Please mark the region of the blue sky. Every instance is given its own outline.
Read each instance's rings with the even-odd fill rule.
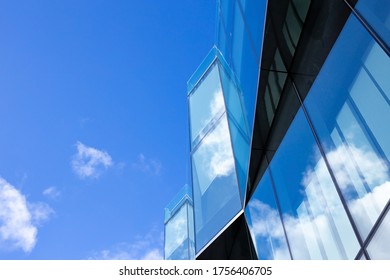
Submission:
[[[144,259],[161,258],[163,253],[163,208],[180,188],[189,181],[188,173],[189,145],[186,82],[214,44],[216,1],[204,0],[163,1],[157,0],[135,1],[118,0],[114,1],[71,0],[63,1],[1,1],[0,20],[0,259]]]

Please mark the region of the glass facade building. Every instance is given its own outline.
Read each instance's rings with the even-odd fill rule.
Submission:
[[[390,244],[387,239],[390,234],[390,127],[390,2],[386,0],[218,0],[217,5],[217,22],[216,45],[188,82],[193,197],[194,203],[195,259],[390,259]]]

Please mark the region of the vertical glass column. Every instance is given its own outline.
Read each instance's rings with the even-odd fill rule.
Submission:
[[[195,258],[194,237],[193,214],[192,198],[190,197],[191,191],[188,185],[187,185],[180,190],[180,191],[165,208],[165,230],[164,255],[166,260],[187,260]]]
[[[204,246],[220,233],[223,228],[230,223],[241,210],[245,188],[247,161],[249,154],[249,136],[241,101],[241,95],[231,73],[224,62],[218,50],[214,48],[208,56],[214,56],[214,60],[206,68],[204,64],[210,61],[208,57],[193,75],[188,84],[195,86],[189,88],[189,103],[191,150],[192,178],[194,201],[196,252],[200,252]],[[199,75],[198,71],[204,71],[203,75]],[[192,80],[196,77],[197,81]]]

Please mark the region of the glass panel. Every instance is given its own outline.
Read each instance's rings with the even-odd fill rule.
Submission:
[[[244,200],[244,198],[246,187],[246,178],[249,155],[249,138],[247,124],[242,104],[242,96],[240,90],[233,81],[231,77],[231,73],[228,74],[224,67],[220,66],[220,71],[222,86],[226,104],[231,138],[235,158],[235,162],[238,175],[242,201]]]
[[[260,58],[260,52],[262,43],[263,31],[265,19],[265,10],[267,1],[263,0],[240,0],[244,15],[248,30],[253,43],[256,50],[256,56]]]
[[[386,0],[359,0],[355,8],[357,9],[359,13],[363,16],[379,35],[386,42],[389,47],[390,45],[390,1]]]
[[[255,56],[255,51],[252,46],[247,32],[246,31],[244,23],[238,3],[236,1],[234,12],[234,24],[232,44],[232,67],[239,81],[240,88],[243,94],[243,102],[246,115],[246,119],[248,123],[249,132],[251,132],[254,119],[254,113],[257,90],[257,86],[259,66],[259,58]]]
[[[259,259],[290,259],[290,256],[283,228],[277,208],[271,183],[270,177],[267,171],[262,178],[246,208],[245,213],[252,238]]]
[[[235,169],[232,149],[230,139],[226,114],[224,114],[211,132],[207,134],[192,155],[194,202],[196,238],[196,245],[197,253],[209,241],[238,213],[241,208],[241,203]]]
[[[224,111],[224,103],[218,68],[214,62],[210,68],[209,72],[205,76],[199,84],[190,95],[189,99],[191,127],[191,142],[195,140],[200,141],[203,136],[218,119]],[[197,144],[193,143],[192,147]]]
[[[353,259],[359,250],[359,246],[353,231],[325,164],[322,158],[310,129],[301,110],[297,114],[278,149],[270,165],[270,171],[274,180],[276,191],[280,205],[284,224],[289,242],[292,255],[294,259]]]
[[[188,221],[189,239],[189,259],[193,260],[194,259],[195,259],[195,236],[194,225],[194,218],[193,207],[189,202],[188,204]]]
[[[218,0],[219,10],[219,15],[218,22],[219,28],[218,33],[220,33],[224,28],[225,34],[220,36],[222,39],[222,36],[225,37],[225,43],[221,45],[222,41],[218,41],[218,46],[221,50],[224,57],[231,66],[231,56],[233,25],[233,14],[234,4],[235,0]]]
[[[389,240],[390,232],[390,216],[388,212],[386,216],[380,225],[373,238],[367,248],[367,250],[371,259],[384,259],[389,260],[390,258],[390,244]]]
[[[390,59],[376,43],[359,22],[352,16],[348,21],[334,46],[310,91],[305,101],[306,106],[325,151],[327,158],[359,231],[364,240],[367,236],[390,197],[390,178],[389,167],[390,145],[390,135],[388,131],[388,121],[390,117],[390,105],[389,101],[390,85],[388,74],[390,67]]]
[[[360,260],[367,260],[364,254],[360,257]]]
[[[165,225],[165,259],[177,260],[178,259],[189,259],[189,254],[188,231],[188,209],[187,207],[188,203],[185,203],[174,215]]]

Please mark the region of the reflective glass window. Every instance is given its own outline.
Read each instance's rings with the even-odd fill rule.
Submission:
[[[368,22],[374,29],[384,41],[386,41],[387,45],[390,46],[390,2],[387,0],[359,0],[355,8]]]
[[[253,43],[256,50],[256,57],[260,57],[261,46],[262,44],[263,31],[265,19],[265,10],[267,2],[266,0],[240,0],[243,11],[246,25],[247,25],[247,29],[250,34],[250,39],[251,37]]]
[[[218,40],[217,44],[228,63],[231,64],[231,57],[233,25],[233,16],[234,2],[237,0],[219,0],[218,3],[219,7],[218,30]],[[221,34],[222,31],[226,34]]]
[[[197,137],[199,142],[203,136],[218,119],[224,111],[224,102],[218,68],[215,62],[202,79],[198,86],[192,92],[189,99],[190,113],[191,139],[192,143]]]
[[[243,100],[249,131],[251,131],[253,125],[255,104],[257,91],[257,86],[259,66],[259,58],[255,56],[255,51],[251,42],[245,26],[238,2],[236,2],[234,10],[232,48],[232,67],[239,81],[239,85],[243,94]]]
[[[228,124],[226,114],[224,114],[212,130],[202,140],[196,150],[192,152],[192,163],[193,185],[194,204],[196,239],[196,248],[197,252],[209,241],[238,213],[241,208],[241,203],[238,184],[235,170],[233,153],[230,140]]]
[[[390,244],[389,240],[390,232],[390,218],[389,211],[386,216],[381,223],[373,238],[372,239],[367,248],[367,250],[371,259],[378,259],[389,260],[390,258]]]
[[[190,255],[189,256],[188,222],[188,203],[184,203],[181,207],[165,225],[165,259],[179,260],[182,259],[189,259]]]
[[[275,184],[275,188],[282,213],[282,217],[290,247],[293,259],[353,259],[359,250],[359,246],[357,240],[327,168],[301,109],[297,114],[273,158],[270,164],[270,171]]]
[[[246,178],[249,155],[249,137],[247,124],[242,102],[242,95],[240,90],[237,85],[232,79],[233,74],[220,65],[220,72],[224,97],[225,97],[226,109],[228,116],[229,126],[235,161],[241,192],[242,201],[245,194],[246,184]]]
[[[367,236],[390,197],[390,175],[389,171],[390,139],[388,120],[390,119],[390,80],[387,73],[390,68],[390,59],[355,17],[351,16],[335,44],[306,99],[305,104],[326,154],[327,158],[346,202],[363,239]]]
[[[261,259],[291,259],[288,248],[287,243],[279,213],[272,188],[270,177],[267,171],[263,176],[245,210],[245,214],[247,219],[250,232],[254,243],[258,258]]]

